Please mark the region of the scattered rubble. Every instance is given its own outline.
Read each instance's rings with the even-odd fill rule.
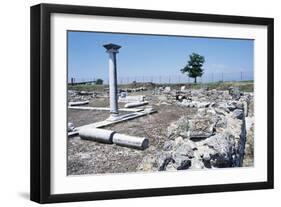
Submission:
[[[86,96],[91,95],[95,94],[94,93],[94,92],[85,91],[81,91],[77,93],[82,96],[88,95]]]
[[[150,165],[158,168],[157,169],[161,171],[166,170],[179,170],[193,168],[191,169],[204,168],[211,168],[234,167],[242,166],[243,161],[245,144],[246,140],[245,121],[233,116],[233,112],[230,112],[227,116],[216,114],[214,109],[205,109],[197,113],[194,118],[189,120],[183,117],[174,123],[172,123],[168,129],[169,139],[164,143],[163,150],[156,155],[155,162]],[[140,168],[145,164],[142,162]],[[207,114],[204,116],[201,114]]]
[[[75,127],[73,123],[68,123],[68,132],[72,132],[75,131]]]
[[[147,91],[147,88],[145,87],[139,87],[135,88],[130,88],[120,89],[123,91],[129,93],[138,92],[143,91]]]
[[[184,98],[182,102],[178,102],[176,103],[180,106],[190,107],[203,108],[209,107],[212,104],[209,102],[202,101],[204,102],[197,101],[193,101],[185,99]]]
[[[141,95],[137,95],[139,96],[131,96],[119,97],[118,102],[123,103],[137,102],[141,102],[145,101],[145,96]]]
[[[96,92],[92,91],[93,92],[85,91],[80,91],[68,90],[68,101],[69,103],[74,102],[72,103],[79,102],[90,101],[92,99],[96,97],[97,97],[98,94]]]
[[[151,133],[152,128],[156,132],[152,135],[150,134],[149,147],[143,151],[138,152],[127,148],[122,149],[112,145],[103,146],[99,144],[90,144],[99,152],[92,152],[92,156],[103,156],[104,162],[92,157],[97,163],[95,168],[89,167],[89,172],[92,170],[99,173],[108,172],[163,171],[169,171],[195,169],[207,169],[231,167],[253,166],[254,162],[254,118],[253,93],[240,91],[235,87],[223,90],[203,88],[199,89],[189,89],[185,86],[180,86],[176,88],[168,86],[164,87],[157,87],[144,93],[133,93],[133,88],[120,90],[118,100],[119,104],[123,107],[128,107],[132,104],[139,108],[139,103],[144,103],[156,109],[162,115],[156,120],[149,115],[145,118],[147,122],[143,120],[140,122],[136,121],[123,123],[115,127],[108,127],[118,131],[122,129],[122,133],[140,137],[148,134],[142,134],[148,122],[150,126],[149,130],[145,133]],[[106,97],[105,93],[99,94],[94,92],[84,93],[80,93],[76,91],[69,91],[68,100],[73,102],[82,101],[89,101],[91,106],[97,106],[92,104]],[[172,120],[167,122],[163,129],[162,123],[168,120],[164,111],[170,108],[181,111]],[[112,158],[103,153],[104,147],[111,157],[117,148],[122,155],[122,160]],[[75,163],[70,161],[70,168],[71,174],[79,174],[79,167],[74,167]],[[106,172],[103,166],[107,159],[112,159],[112,163],[107,164]],[[75,137],[70,142],[82,144]],[[90,164],[85,158],[83,166]],[[107,103],[97,107],[108,107]],[[190,113],[181,113],[187,111],[193,111]],[[67,126],[70,133],[71,126]],[[123,125],[128,127],[123,130]],[[167,116],[173,116],[172,112]],[[161,134],[159,134],[159,128],[161,128]],[[75,157],[80,156],[78,152]],[[133,161],[130,157],[134,155]],[[154,134],[158,134],[156,139]],[[126,164],[122,163],[126,160]]]
[[[67,126],[68,137],[70,137],[74,136],[78,134],[78,132],[76,128],[73,123],[69,122]]]
[[[169,171],[191,169],[218,168],[232,167],[253,166],[253,117],[248,116],[253,114],[253,108],[248,107],[253,103],[253,93],[248,93],[244,94],[236,88],[231,88],[227,91],[207,90],[195,90],[187,91],[185,88],[181,87],[182,96],[187,97],[182,100],[175,98],[173,102],[182,107],[197,108],[197,114],[191,118],[183,116],[175,122],[171,123],[167,130],[167,140],[163,145],[163,149],[153,156],[145,157],[138,167],[138,170],[143,170],[148,171],[152,170],[163,171]]]

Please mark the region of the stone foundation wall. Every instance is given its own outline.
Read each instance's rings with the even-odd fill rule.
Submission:
[[[139,165],[137,170],[152,171],[169,171],[191,169],[218,168],[235,167],[242,167],[243,163],[247,138],[247,133],[246,120],[248,114],[253,115],[253,110],[248,108],[253,102],[252,94],[243,94],[237,90],[221,91],[212,90],[212,91],[193,90],[189,91],[184,94],[186,98],[182,100],[176,100],[176,104],[181,107],[193,107],[197,108],[197,112],[195,116],[190,119],[184,116],[175,122],[170,124],[167,130],[167,140],[164,144],[162,150],[155,155],[147,155]],[[250,151],[252,150],[247,148],[248,152],[247,162],[250,166],[252,158]]]

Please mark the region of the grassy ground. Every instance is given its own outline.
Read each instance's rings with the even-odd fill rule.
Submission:
[[[177,84],[171,84],[165,83],[167,84],[149,83],[135,83],[118,85],[119,88],[130,88],[145,87],[149,89],[153,89],[156,87],[164,86],[163,87],[169,86],[173,89],[180,89],[180,87],[185,85],[187,89],[196,89],[205,88],[222,90],[226,90],[230,87],[239,87],[240,90],[246,92],[253,92],[254,88],[254,82],[252,81],[240,81],[238,82],[225,82],[205,83],[196,83],[198,84],[191,83],[183,84],[185,83]],[[68,85],[68,89],[70,90],[85,91],[95,91],[100,92],[104,91],[108,89],[108,85],[89,85],[83,84],[85,85],[79,84],[81,85]]]

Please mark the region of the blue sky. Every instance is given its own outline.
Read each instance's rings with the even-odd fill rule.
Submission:
[[[76,32],[68,31],[68,79],[74,76],[77,80],[86,79],[101,78],[107,81],[108,75],[108,55],[102,45],[109,43],[114,43],[122,46],[117,55],[117,69],[119,78],[134,77],[165,76],[178,77],[183,76],[180,71],[186,64],[188,60],[188,56],[193,52],[198,53],[205,57],[204,70],[206,79],[210,79],[212,73],[218,80],[222,75],[225,79],[229,78],[237,81],[241,76],[241,72],[243,72],[243,79],[252,79],[253,75],[253,54],[254,40],[227,39],[217,38],[202,38],[171,36],[149,35],[121,34],[88,32]]]

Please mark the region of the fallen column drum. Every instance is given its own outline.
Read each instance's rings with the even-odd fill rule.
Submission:
[[[79,130],[79,135],[82,139],[95,141],[112,144],[113,136],[116,132],[114,131],[104,129],[94,128],[84,128]]]
[[[139,149],[145,149],[147,148],[149,144],[149,140],[145,137],[141,137],[131,136],[123,134],[117,133],[114,131],[104,129],[96,128],[85,128],[79,130],[79,135],[82,139],[94,141],[111,144],[113,143],[117,145],[134,148]]]
[[[148,147],[149,143],[149,142],[148,138],[144,137],[138,137],[132,136],[116,133],[113,136],[113,143],[114,143],[121,146],[131,147],[139,149],[146,149]]]

